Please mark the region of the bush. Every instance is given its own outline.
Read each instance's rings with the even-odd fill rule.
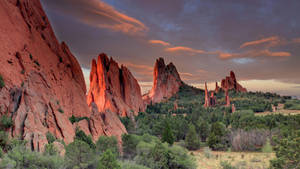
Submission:
[[[63,114],[64,112],[65,111],[61,108],[58,108],[58,111]]]
[[[171,146],[174,142],[174,136],[172,130],[168,121],[166,121],[165,124],[165,126],[163,130],[162,137],[162,142],[166,142],[170,144]]]
[[[69,121],[73,124],[82,120],[87,120],[87,121],[91,120],[87,117],[75,117],[73,114],[69,119]]]
[[[273,151],[271,143],[270,145],[270,141],[268,138],[265,144],[262,149],[262,152],[267,153],[272,153]]]
[[[109,149],[103,153],[100,158],[98,167],[96,168],[99,169],[121,169],[120,164],[119,166],[118,162],[116,158],[116,155]]]
[[[86,168],[92,163],[93,159],[92,149],[90,147],[86,142],[80,140],[76,140],[75,138],[74,142],[73,142],[66,146],[66,150],[65,157],[66,165],[71,168],[77,167],[82,168]]]
[[[5,83],[3,78],[0,74],[0,88],[3,88],[5,85]]]
[[[87,136],[83,131],[78,129],[79,128],[76,128],[75,139],[76,140],[80,140],[86,143],[91,147],[89,148],[95,149],[96,147],[92,140],[91,136]]]
[[[208,147],[204,147],[203,152],[204,152],[204,156],[209,159],[210,158],[213,156],[212,153],[211,149]]]
[[[132,161],[122,161],[121,163],[120,161],[121,167],[123,169],[151,169],[145,166],[139,165]]]
[[[274,139],[277,144],[274,148],[274,149],[276,153],[276,159],[272,160],[271,161],[271,168],[277,169],[278,168],[299,168],[300,164],[300,131],[297,133],[292,134],[286,138],[283,138],[279,140],[278,139]]]
[[[53,143],[56,139],[56,138],[53,134],[48,131],[46,134],[46,136],[48,143],[49,144]]]
[[[14,168],[18,169],[29,168],[43,168],[56,169],[60,169],[63,165],[63,160],[60,156],[54,155],[44,155],[40,153],[36,152],[32,152],[31,150],[28,150],[23,141],[23,143],[15,145],[11,150],[6,153],[0,163],[0,168]]]
[[[227,161],[221,161],[220,164],[223,169],[235,169],[237,168],[233,166]]]
[[[132,158],[136,156],[137,152],[136,153],[136,148],[140,140],[138,136],[137,135],[129,134],[123,134],[122,137],[123,153],[123,157],[126,158],[132,159]]]
[[[100,136],[96,143],[96,153],[100,155],[102,154],[109,149],[111,150],[111,152],[117,156],[119,155],[119,151],[117,138],[114,136],[109,137],[107,136]]]
[[[187,149],[191,150],[195,150],[199,148],[200,146],[200,142],[196,132],[195,127],[192,123],[191,125],[190,123],[189,128],[185,141]]]
[[[9,117],[6,115],[2,115],[0,119],[0,125],[2,130],[5,130],[13,126],[13,122],[11,117]]]
[[[8,145],[9,140],[8,137],[7,133],[4,131],[0,131],[0,145],[2,149],[6,149],[6,148]]]

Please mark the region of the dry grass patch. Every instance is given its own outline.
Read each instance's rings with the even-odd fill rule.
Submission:
[[[273,153],[250,152],[228,152],[212,151],[210,157],[208,158],[207,154],[201,149],[202,150],[194,151],[192,152],[197,160],[198,168],[199,169],[217,169],[222,167],[220,165],[221,161],[228,161],[232,165],[240,169],[267,169],[270,165],[269,161],[274,158],[275,158],[275,154]]]

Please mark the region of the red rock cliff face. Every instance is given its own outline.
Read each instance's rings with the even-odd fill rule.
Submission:
[[[0,66],[1,64],[0,74],[3,78],[6,85],[0,89],[0,116],[5,114],[13,118],[14,126],[9,130],[12,137],[21,137],[27,140],[32,149],[38,151],[43,151],[44,146],[47,142],[46,133],[51,132],[57,139],[62,139],[67,143],[73,141],[75,126],[80,126],[86,133],[91,134],[95,140],[101,135],[120,135],[120,133],[125,132],[124,126],[119,127],[113,126],[112,121],[118,121],[118,118],[113,117],[109,113],[105,116],[101,116],[101,114],[94,109],[90,110],[86,102],[86,88],[83,75],[79,64],[74,56],[73,56],[65,43],[59,44],[53,32],[47,17],[43,10],[39,0],[0,0]],[[82,121],[78,124],[72,125],[68,118],[73,115],[79,117],[85,116],[90,118],[90,123]]]
[[[230,74],[230,76],[228,76],[224,79],[221,82],[221,87],[224,91],[233,89],[239,92],[247,92],[247,89],[242,87],[237,81],[235,75],[233,71],[231,71]]]
[[[159,58],[158,60],[157,58],[154,68],[154,72],[153,77],[154,75],[153,82],[153,86],[151,90],[148,94],[144,95],[143,98],[146,104],[149,104],[150,102],[155,103],[159,102],[165,99],[167,99],[171,97],[178,92],[179,88],[183,83],[176,68],[172,62],[167,65],[166,66],[163,58]]]
[[[116,62],[111,58],[109,59],[106,54],[99,54],[97,63],[95,60],[92,61],[90,77],[90,89],[87,98],[88,106],[93,102],[98,106],[99,111],[103,112],[107,110],[116,113],[121,116],[129,116],[136,115],[140,111],[144,111],[144,106],[142,98],[140,86],[129,70],[124,66],[119,67],[117,62]]]

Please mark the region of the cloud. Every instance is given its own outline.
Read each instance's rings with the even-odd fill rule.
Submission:
[[[151,44],[159,44],[165,46],[170,46],[170,43],[160,40],[149,40],[148,42]]]
[[[76,19],[89,25],[107,29],[114,31],[121,32],[127,34],[141,34],[149,29],[140,21],[123,13],[120,12],[113,7],[106,3],[101,0],[52,0],[50,1],[43,1],[47,6],[57,11],[70,15]]]
[[[176,46],[174,47],[170,47],[165,49],[165,51],[170,52],[187,52],[193,54],[197,54],[195,53],[200,54],[206,53],[205,51],[201,50],[194,49],[189,47],[181,46]]]
[[[294,43],[300,43],[300,38],[295,38],[291,41]]]
[[[220,52],[219,54],[219,58],[224,60],[238,58],[253,58],[266,56],[269,57],[287,57],[291,56],[291,53],[283,51],[275,52],[273,52],[268,49],[263,49],[265,50],[255,50],[243,53],[224,53]]]
[[[240,48],[248,47],[250,46],[254,46],[262,44],[269,43],[269,45],[274,46],[278,44],[279,44],[280,40],[278,36],[273,36],[271,37],[265,38],[253,41],[246,42],[241,45]]]

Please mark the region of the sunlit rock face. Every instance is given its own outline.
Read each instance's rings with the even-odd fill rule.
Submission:
[[[28,145],[32,150],[39,151],[43,151],[45,143],[47,145],[46,133],[50,132],[58,139],[62,139],[67,143],[73,142],[75,133],[75,128],[78,127],[92,136],[95,141],[101,135],[117,135],[120,141],[121,133],[126,133],[126,130],[120,121],[117,115],[110,113],[100,113],[95,105],[89,107],[86,101],[86,88],[82,71],[79,64],[65,43],[58,43],[47,17],[43,10],[39,0],[0,0],[0,66],[1,64],[0,74],[6,85],[0,89],[0,115],[6,115],[12,117],[14,124],[8,131],[11,137],[20,137],[28,141]],[[89,117],[89,121],[81,121],[77,124],[72,124],[69,119],[72,115],[79,117]]]
[[[72,125],[68,118],[73,115],[76,116],[90,116],[90,112],[85,99],[86,88],[83,75],[79,64],[76,59],[71,53],[65,43],[59,44],[53,32],[50,24],[40,4],[39,0],[0,0],[0,53],[1,57],[0,62],[1,68],[0,73],[4,80],[5,86],[0,91],[0,111],[1,115],[7,114],[12,117],[14,124],[9,135],[13,137],[20,137],[28,140],[30,147],[35,150],[42,151],[44,146],[47,142],[46,133],[51,132],[57,139],[62,139],[67,143],[73,141],[74,134],[74,130]]]
[[[238,83],[236,79],[235,74],[232,70],[230,73],[230,76],[226,76],[226,78],[221,81],[221,87],[224,91],[233,89],[238,92],[247,92],[247,89],[243,87]]]
[[[109,110],[120,116],[126,116],[130,117],[133,115],[137,115],[137,113],[144,110],[144,106],[142,98],[140,86],[129,70],[124,66],[119,67],[117,62],[111,58],[109,59],[106,54],[99,54],[97,62],[94,60],[92,61],[90,77],[90,89],[88,93],[87,100],[89,106],[94,101],[98,107],[98,111],[103,111]]]
[[[154,67],[153,80],[153,86],[150,92],[149,93],[144,95],[143,98],[146,104],[161,102],[162,100],[167,99],[171,97],[178,92],[180,87],[183,83],[176,68],[172,62],[167,65],[166,66],[163,58],[158,58],[160,59],[157,59]]]

